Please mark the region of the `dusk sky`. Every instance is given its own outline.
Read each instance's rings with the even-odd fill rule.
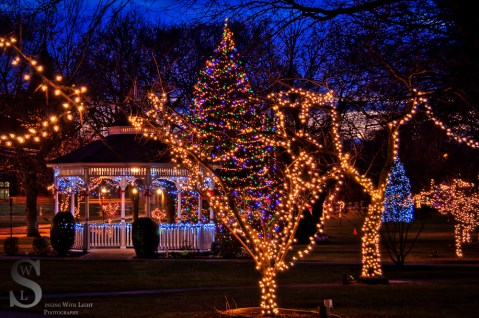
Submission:
[[[166,0],[155,0],[151,1],[147,0],[133,0],[128,6],[132,9],[136,9],[141,13],[145,13],[145,18],[155,22],[159,22],[167,24],[178,24],[191,22],[193,18],[197,17],[197,10],[194,8],[200,7],[203,1],[195,1],[199,4],[189,7],[182,1]],[[92,7],[98,4],[100,1],[89,1]]]

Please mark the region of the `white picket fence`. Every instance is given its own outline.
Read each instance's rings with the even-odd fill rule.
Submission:
[[[158,230],[160,238],[158,248],[159,251],[173,250],[192,250],[207,251],[211,250],[211,245],[214,241],[215,231],[215,224],[160,224]],[[121,247],[122,223],[91,223],[88,232],[89,237],[88,244],[88,248],[108,248]],[[84,224],[76,224],[76,230],[75,241],[73,249],[83,249],[85,245],[85,231]],[[131,223],[125,223],[125,247],[133,247]]]

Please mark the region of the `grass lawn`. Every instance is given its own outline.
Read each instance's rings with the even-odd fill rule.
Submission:
[[[92,303],[93,308],[76,308],[82,317],[210,317],[214,315],[214,308],[225,309],[228,303],[230,307],[257,306],[259,297],[257,282],[258,276],[250,260],[169,260],[165,259],[122,261],[81,261],[69,259],[41,259],[41,276],[32,278],[42,287],[44,298],[33,310],[40,313],[51,303],[71,302]],[[316,309],[320,300],[327,298],[333,299],[335,313],[347,317],[476,317],[479,301],[477,297],[477,287],[479,283],[479,267],[467,265],[421,265],[407,266],[401,271],[392,266],[385,266],[386,274],[391,281],[391,285],[341,285],[341,274],[359,272],[359,264],[335,264],[315,262],[300,262],[288,272],[279,276],[278,301],[281,306],[289,308]],[[13,260],[3,260],[0,265],[1,280],[0,295],[7,295],[9,290],[19,291],[19,286],[14,283],[9,275]],[[8,310],[8,297],[1,297],[1,309]],[[118,294],[111,291],[142,291],[137,294]],[[19,314],[26,313],[26,309],[19,309]]]
[[[401,269],[390,263],[385,252],[383,254],[385,275],[390,279],[390,285],[342,285],[342,274],[351,274],[357,277],[360,272],[360,233],[354,236],[355,220],[344,218],[340,227],[337,219],[326,224],[329,242],[317,245],[309,257],[278,277],[278,304],[285,308],[316,309],[322,299],[332,299],[334,306],[333,312],[343,317],[477,317],[479,308],[478,288],[479,282],[479,249],[477,245],[464,249],[465,258],[460,259],[454,256],[454,248],[449,245],[452,241],[452,225],[440,216],[435,216],[429,222],[415,249],[406,260],[407,264]],[[77,310],[80,317],[213,317],[215,308],[222,310],[227,308],[259,306],[258,275],[251,260],[189,259],[169,259],[108,261],[104,260],[83,260],[77,257],[63,258],[65,259],[28,257],[41,260],[41,275],[31,277],[42,287],[43,297],[40,303],[32,309],[15,309],[15,317],[22,317],[31,312],[41,315],[50,306],[58,304],[61,310]],[[11,259],[0,256],[0,317],[10,311],[8,291],[30,290],[13,282],[10,272],[13,263],[22,257]],[[433,259],[430,255],[432,249],[437,249],[439,257]],[[72,308],[66,308],[64,302],[78,305]],[[78,302],[93,306],[79,308]]]

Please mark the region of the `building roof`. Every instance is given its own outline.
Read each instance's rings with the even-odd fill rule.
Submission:
[[[140,134],[126,133],[128,134],[111,134],[99,140],[93,142],[70,153],[48,162],[49,166],[55,165],[81,163],[83,164],[94,163],[115,163],[119,164],[134,163],[170,163],[170,157],[168,148],[164,143],[144,137]]]

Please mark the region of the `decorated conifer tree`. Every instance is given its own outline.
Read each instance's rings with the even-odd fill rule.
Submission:
[[[233,235],[252,258],[261,276],[260,284],[262,313],[269,316],[278,314],[279,310],[276,301],[276,274],[286,269],[297,259],[310,251],[315,240],[312,236],[311,243],[303,250],[295,251],[296,255],[290,255],[295,234],[304,208],[319,198],[318,189],[332,178],[339,178],[339,170],[328,171],[324,173],[311,166],[312,159],[302,152],[278,161],[279,154],[288,144],[277,131],[278,127],[273,114],[269,113],[264,104],[255,98],[238,56],[229,26],[226,20],[221,43],[200,73],[199,81],[195,87],[193,104],[189,115],[180,114],[167,107],[167,94],[150,93],[151,108],[144,113],[150,118],[132,120],[136,125],[148,124],[155,131],[154,135],[171,146],[175,160],[190,172],[187,186],[198,190],[207,201],[224,227]],[[167,124],[158,126],[160,114]]]
[[[396,158],[389,174],[384,195],[384,203],[383,222],[403,222],[408,223],[412,222],[414,218],[413,214],[414,208],[411,192],[411,188],[409,180],[405,173],[405,169],[399,159],[400,158]]]
[[[414,220],[414,208],[409,179],[406,175],[404,168],[398,157],[396,157],[387,178],[386,187],[384,193],[384,211],[382,215],[382,219],[383,223],[380,232],[382,242],[391,260],[396,264],[400,266],[404,265],[407,256],[411,251],[424,227],[424,221],[423,219],[415,234],[411,238],[411,225]]]
[[[213,55],[206,63],[206,68],[200,71],[199,80],[194,89],[194,103],[191,109],[191,123],[198,133],[193,137],[196,143],[201,145],[201,149],[198,153],[202,160],[207,160],[217,165],[217,174],[228,188],[237,205],[242,207],[243,213],[248,214],[248,222],[252,225],[263,227],[265,220],[269,220],[275,209],[278,199],[278,180],[272,177],[277,171],[275,152],[277,148],[274,144],[265,143],[258,134],[274,130],[273,126],[268,117],[260,116],[265,110],[261,102],[254,97],[252,89],[241,62],[233,39],[233,35],[226,20],[221,43],[215,50]],[[238,192],[240,188],[242,193]]]

